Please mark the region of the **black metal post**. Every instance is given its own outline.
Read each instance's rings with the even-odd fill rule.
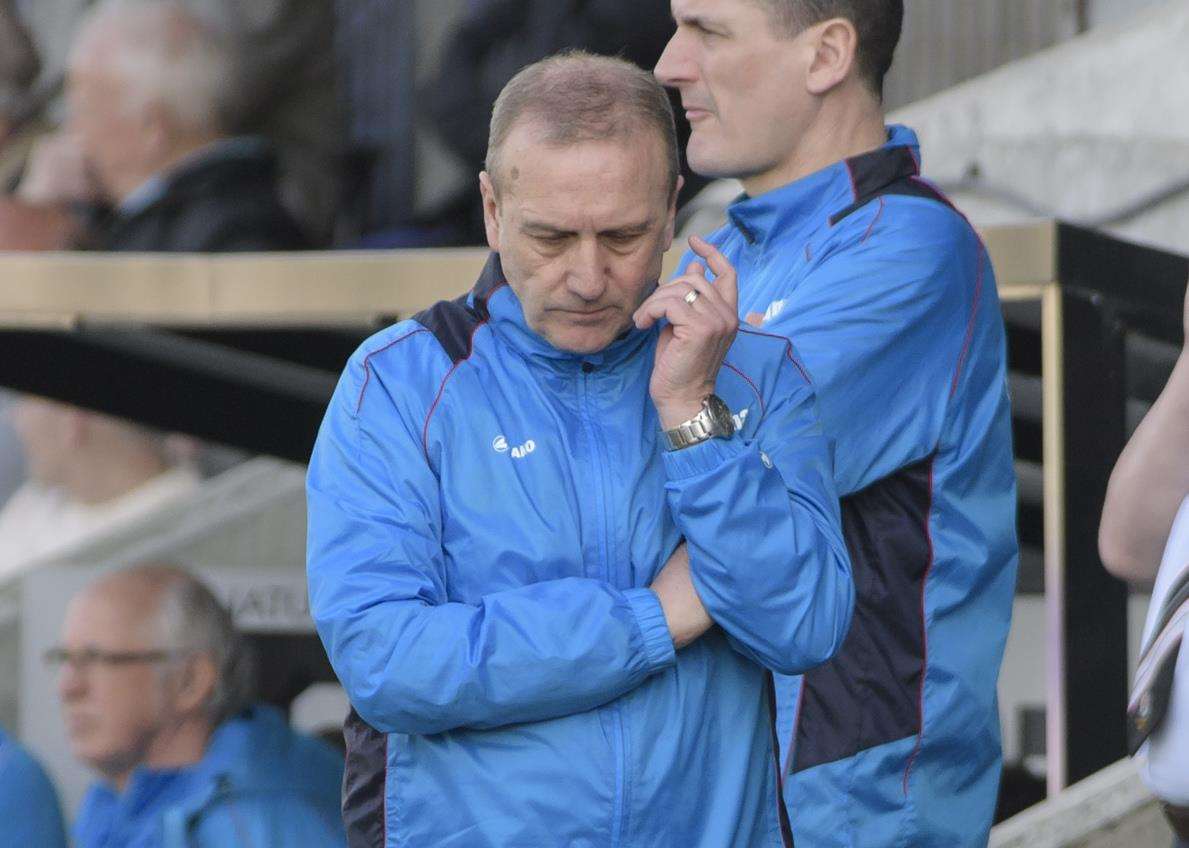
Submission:
[[[1106,572],[1098,556],[1097,533],[1109,474],[1125,443],[1124,330],[1098,294],[1067,287],[1062,292],[1064,334],[1062,356],[1064,380],[1065,459],[1064,478],[1066,565],[1062,635],[1064,642],[1066,779],[1071,785],[1125,756],[1125,711],[1127,691],[1127,588]]]

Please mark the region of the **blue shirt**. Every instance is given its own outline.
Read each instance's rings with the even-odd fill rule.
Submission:
[[[28,752],[0,730],[0,848],[66,848],[66,838],[57,793],[41,766]]]
[[[181,769],[135,768],[122,793],[106,783],[95,784],[85,796],[74,829],[75,848],[268,848],[346,845],[339,812],[342,758],[325,744],[293,732],[277,709],[260,705],[226,722],[214,730],[202,761]]]

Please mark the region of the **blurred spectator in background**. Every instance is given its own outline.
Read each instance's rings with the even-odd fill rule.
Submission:
[[[280,165],[280,190],[283,202],[319,244],[329,233],[341,195],[340,164],[344,152],[346,115],[339,92],[339,79],[334,54],[335,20],[333,0],[185,0],[185,6],[201,17],[231,49],[237,62],[234,84],[222,92],[221,119],[230,135],[261,135],[276,144]],[[60,99],[70,42],[95,0],[17,0],[24,24],[40,54],[42,72],[36,86],[33,109],[51,117],[61,113]]]
[[[27,107],[30,89],[40,70],[40,61],[30,35],[19,14],[14,0],[0,0],[0,146],[0,191],[7,191],[14,187],[27,145],[14,144],[14,138],[20,132]]]
[[[342,191],[341,164],[345,154],[346,116],[340,89],[334,45],[336,24],[333,0],[185,0],[188,6],[205,14],[206,18],[225,33],[238,58],[238,76],[225,107],[227,127],[234,133],[264,136],[277,146],[281,169],[280,188],[282,199],[318,244],[328,240]]]
[[[430,119],[445,145],[476,175],[483,169],[488,140],[487,123],[497,96],[507,82],[524,66],[567,48],[580,48],[597,54],[621,56],[646,69],[652,69],[674,29],[668,0],[480,0],[454,31],[443,50],[439,74],[424,96]],[[465,242],[485,244],[481,204],[473,183],[469,180],[447,212],[457,217]],[[707,181],[683,167],[684,184],[679,203],[694,195]],[[678,136],[683,150],[688,136],[688,124],[678,110]]]
[[[133,424],[43,398],[24,397],[11,409],[12,421],[25,452],[28,479],[0,510],[0,578],[8,577],[85,540],[89,535],[116,527],[194,490],[200,477],[189,465],[173,463],[162,437]]]
[[[66,848],[66,837],[56,791],[42,768],[27,751],[0,731],[0,845],[36,848]]]
[[[99,773],[100,779],[85,796],[73,831],[77,848],[145,848],[163,846],[335,846],[345,844],[339,810],[342,759],[323,743],[294,733],[276,708],[250,705],[251,669],[242,638],[227,612],[205,585],[181,569],[169,566],[142,566],[105,575],[73,599],[68,607],[61,646],[48,652],[46,659],[61,666],[58,686],[68,735],[75,756]]]
[[[13,0],[0,0],[0,250],[35,250],[62,249],[70,245],[79,228],[68,211],[51,204],[45,205],[32,198],[7,196],[17,187],[29,156],[41,138],[53,128],[38,115],[41,105],[32,94],[32,86],[41,66],[34,44]]]
[[[1117,577],[1142,584],[1155,583],[1143,634],[1141,657],[1129,708],[1132,730],[1131,741],[1144,782],[1167,804],[1166,811],[1183,848],[1189,848],[1189,638],[1189,496],[1189,344],[1178,359],[1168,383],[1127,444],[1112,473],[1106,495],[1099,533],[1100,555],[1108,570]],[[1189,343],[1189,292],[1183,312],[1186,339]]]
[[[236,60],[229,41],[180,3],[167,0],[105,0],[85,20],[72,49],[66,90],[69,113],[68,134],[45,140],[34,152],[22,185],[22,197],[41,205],[83,203],[103,199],[112,207],[92,218],[84,239],[87,246],[110,251],[191,251],[292,250],[308,247],[309,241],[279,200],[277,154],[262,138],[230,135],[224,117],[238,82]]]

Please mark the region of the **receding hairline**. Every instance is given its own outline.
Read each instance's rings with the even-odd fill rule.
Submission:
[[[75,601],[93,601],[113,602],[132,613],[138,619],[137,624],[156,623],[161,615],[164,604],[170,593],[196,579],[181,567],[159,563],[152,563],[116,569],[100,576],[90,583],[76,596]],[[151,602],[146,607],[145,600]]]
[[[658,159],[666,159],[665,140],[659,137],[659,133],[645,126],[629,127],[618,133],[602,138],[586,138],[574,140],[558,140],[554,138],[546,121],[525,113],[513,124],[495,156],[490,156],[485,169],[496,189],[505,188],[510,190],[519,176],[520,169],[516,161],[508,160],[505,155],[508,148],[516,146],[520,136],[551,150],[563,151],[584,145],[611,145],[635,150],[640,139],[647,139],[657,150]]]
[[[675,190],[679,171],[679,164],[674,116],[668,96],[652,74],[621,58],[595,55],[581,51],[567,51],[529,65],[516,74],[502,90],[492,109],[486,167],[487,172],[497,190],[505,173],[504,152],[508,141],[518,130],[534,133],[538,142],[560,149],[585,142],[626,142],[651,133],[661,145],[661,156],[668,161],[669,182]]]

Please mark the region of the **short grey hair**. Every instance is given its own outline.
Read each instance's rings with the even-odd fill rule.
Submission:
[[[217,669],[216,683],[204,710],[213,726],[217,726],[249,706],[253,696],[254,667],[244,636],[234,624],[231,614],[204,583],[182,568],[167,564],[145,564],[116,572],[116,578],[142,581],[158,595],[154,623],[165,650],[207,654]]]
[[[239,72],[239,57],[228,35],[177,0],[102,0],[84,19],[70,56],[72,68],[85,59],[97,60],[120,80],[125,109],[133,114],[154,105],[162,106],[182,129],[201,133],[221,131],[228,125]]]
[[[595,55],[576,49],[541,60],[521,70],[506,85],[495,102],[491,118],[486,168],[497,189],[502,169],[501,156],[504,144],[514,128],[522,121],[533,121],[539,126],[548,145],[561,147],[584,142],[626,137],[639,133],[652,133],[663,146],[667,161],[670,196],[676,193],[680,164],[673,109],[668,96],[652,74],[621,58]]]

